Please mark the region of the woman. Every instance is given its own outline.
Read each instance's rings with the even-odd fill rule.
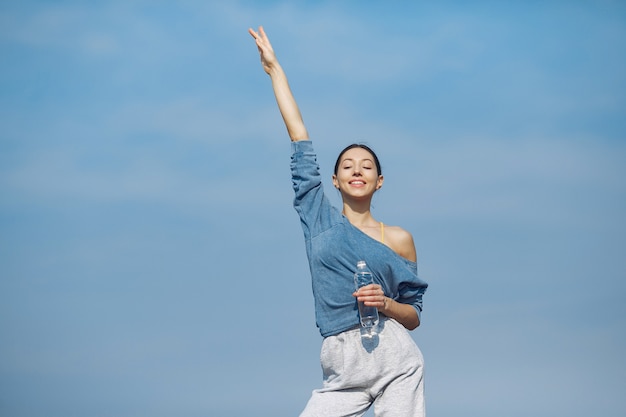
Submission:
[[[378,157],[365,145],[350,145],[339,154],[332,177],[333,185],[340,191],[343,203],[341,212],[332,206],[324,194],[314,151],[298,107],[292,94],[285,74],[277,59],[264,29],[260,27],[258,32],[248,29],[257,44],[264,71],[270,76],[277,103],[292,142],[292,178],[295,194],[294,206],[300,217],[304,233],[313,286],[317,324],[323,338],[321,361],[324,378],[323,387],[314,391],[301,417],[362,416],[373,403],[376,416],[424,416],[423,357],[408,332],[419,326],[423,293],[428,285],[417,277],[416,252],[411,234],[400,227],[387,226],[372,217],[370,206],[373,195],[384,184]],[[357,301],[376,307],[380,314],[377,338],[362,338],[360,330]],[[366,260],[376,282],[354,291],[353,277],[358,260]]]

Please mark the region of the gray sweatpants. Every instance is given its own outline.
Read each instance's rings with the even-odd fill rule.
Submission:
[[[324,377],[323,388],[315,390],[300,417],[361,417],[373,403],[376,417],[421,417],[425,416],[424,401],[423,359],[421,352],[405,328],[393,319],[382,317],[379,326],[379,335],[369,339],[362,338],[360,329],[349,330],[324,339],[321,351],[321,363]]]

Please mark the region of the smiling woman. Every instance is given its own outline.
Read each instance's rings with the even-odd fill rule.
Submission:
[[[382,187],[383,179],[379,161],[376,155],[370,148],[365,145],[359,144],[352,144],[347,147],[340,153],[335,165],[333,179],[334,186],[342,192],[342,196],[345,201],[346,196],[343,195],[343,191],[347,191],[351,188],[363,188],[369,185],[376,191]],[[342,182],[347,183],[347,187],[340,187]]]
[[[321,356],[324,379],[322,388],[314,391],[301,417],[322,415],[345,416],[363,415],[374,403],[375,415],[424,416],[423,356],[406,329],[412,330],[419,326],[423,295],[428,285],[417,276],[416,252],[411,234],[400,227],[386,227],[371,214],[372,196],[384,185],[379,159],[368,146],[356,144],[350,145],[339,154],[332,179],[342,198],[342,210],[333,207],[324,194],[315,153],[295,99],[265,31],[260,27],[258,32],[248,29],[260,52],[262,67],[270,77],[278,106],[292,143],[292,180],[295,193],[294,206],[300,217],[304,234],[314,293],[317,325],[324,339]],[[381,318],[374,338],[362,337],[357,302],[378,309]],[[364,260],[373,274],[373,283],[354,290],[354,276],[359,262]]]

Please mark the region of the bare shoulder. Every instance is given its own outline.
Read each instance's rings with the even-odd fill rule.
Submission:
[[[401,256],[411,261],[416,262],[417,259],[415,246],[413,238],[410,232],[398,226],[389,226],[385,225],[385,243],[397,253]]]

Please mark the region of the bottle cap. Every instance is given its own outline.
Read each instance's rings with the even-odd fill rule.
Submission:
[[[366,262],[362,260],[357,262],[357,268],[364,268],[366,266]]]

